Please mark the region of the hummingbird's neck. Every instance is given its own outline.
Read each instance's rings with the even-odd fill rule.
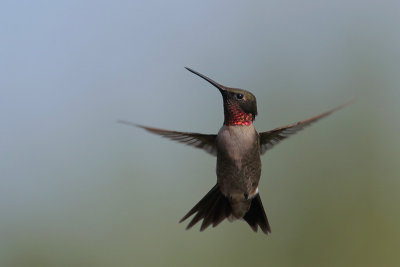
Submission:
[[[253,114],[244,112],[238,105],[232,104],[227,102],[224,106],[224,125],[230,126],[241,125],[251,125],[254,119]]]

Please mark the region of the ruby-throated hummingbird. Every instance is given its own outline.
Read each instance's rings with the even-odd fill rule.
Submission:
[[[261,163],[260,156],[280,142],[314,122],[351,103],[350,102],[314,117],[289,125],[264,132],[258,133],[253,125],[257,112],[256,98],[251,92],[241,89],[226,87],[199,73],[187,67],[186,69],[206,80],[218,89],[222,95],[224,107],[224,123],[217,135],[173,131],[148,127],[124,121],[119,122],[140,127],[152,133],[204,150],[217,157],[217,184],[179,221],[182,222],[194,214],[196,214],[186,228],[189,229],[199,221],[203,219],[200,231],[206,229],[209,225],[216,226],[226,218],[230,220],[244,219],[255,232],[260,228],[266,234],[270,233],[271,229],[261,201],[258,188],[261,172]]]

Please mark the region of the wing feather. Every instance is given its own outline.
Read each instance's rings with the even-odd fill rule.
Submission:
[[[352,100],[342,105],[321,114],[305,120],[296,123],[281,127],[265,132],[259,133],[260,137],[260,153],[263,154],[274,146],[287,138],[303,129],[313,123],[352,103],[355,101]]]
[[[197,148],[202,149],[211,154],[215,156],[217,155],[216,146],[216,135],[212,134],[205,134],[185,132],[181,132],[162,129],[144,126],[127,121],[121,120],[117,122],[124,124],[138,127],[144,129],[149,132],[156,134],[169,139],[175,141]]]

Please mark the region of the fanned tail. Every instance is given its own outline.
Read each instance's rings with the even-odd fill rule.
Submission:
[[[217,183],[187,214],[180,220],[180,223],[184,221],[192,215],[197,213],[188,225],[186,229],[189,229],[202,219],[203,221],[201,226],[200,231],[202,231],[212,224],[213,227],[217,226],[220,223],[231,214],[231,207],[229,201],[221,192]]]
[[[203,219],[200,229],[201,232],[211,225],[214,227],[221,223],[225,219],[229,217],[232,213],[232,209],[231,204],[228,199],[221,193],[218,183],[179,221],[181,223],[194,214],[196,214],[185,229],[189,229],[195,225],[198,222]],[[271,229],[266,216],[259,194],[257,194],[252,200],[250,208],[243,218],[256,233],[259,226],[264,233],[267,234],[271,232]]]
[[[257,232],[259,226],[264,233],[266,234],[271,233],[271,229],[266,215],[259,194],[257,194],[252,200],[252,202],[249,210],[245,215],[243,218],[250,226],[253,230],[253,231]]]

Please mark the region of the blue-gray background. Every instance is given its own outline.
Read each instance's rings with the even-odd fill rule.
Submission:
[[[2,1],[0,11],[0,261],[3,266],[248,266],[392,266],[399,264],[400,208],[400,152],[400,74],[400,3],[396,1],[275,1]],[[221,96],[214,87],[185,70],[183,66],[189,66],[226,85],[248,89],[257,96],[259,113],[255,125],[260,132],[310,117],[356,97],[358,101],[282,143],[264,156],[260,193],[272,226],[272,235],[254,234],[245,222],[223,223],[217,228],[200,233],[197,227],[187,232],[178,221],[215,183],[215,159],[203,152],[147,134],[142,130],[115,123],[120,119],[176,130],[216,133],[223,121]]]

